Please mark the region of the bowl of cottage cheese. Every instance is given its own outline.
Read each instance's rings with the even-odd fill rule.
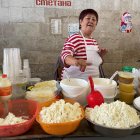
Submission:
[[[129,135],[133,133],[140,125],[140,117],[138,112],[132,107],[128,105],[124,102],[118,101],[116,101],[109,104],[105,103],[104,103],[101,105],[94,108],[88,108],[88,106],[85,110],[85,117],[87,120],[91,128],[102,135],[106,136],[115,137],[120,137]]]
[[[36,118],[37,122],[39,123],[41,127],[46,133],[54,135],[64,135],[69,134],[75,131],[78,127],[80,123],[84,117],[84,110],[82,106],[77,102],[73,101],[75,100],[67,99],[59,99],[61,100],[56,100],[48,102],[41,104],[40,104],[37,117]]]

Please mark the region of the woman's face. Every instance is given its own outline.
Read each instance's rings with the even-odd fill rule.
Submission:
[[[97,24],[97,20],[95,15],[91,14],[87,14],[83,19],[84,20],[80,20],[81,30],[87,34],[92,34],[93,30],[94,31]]]

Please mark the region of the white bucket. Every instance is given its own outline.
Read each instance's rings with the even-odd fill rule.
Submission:
[[[117,85],[116,81],[112,80],[111,84],[109,81],[111,79],[105,78],[93,78],[94,84],[95,91],[96,90],[100,91],[104,98],[106,99],[110,98],[110,99],[115,97],[117,92]]]

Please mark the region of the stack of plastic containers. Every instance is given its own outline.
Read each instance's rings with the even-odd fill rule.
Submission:
[[[11,86],[13,87],[12,96],[11,98],[14,99],[24,98],[26,89],[27,82],[28,82],[26,77],[23,72],[23,70],[19,70],[19,72],[15,79],[15,81],[13,85]]]
[[[24,59],[23,62],[23,70],[19,70],[19,72],[15,78],[15,81],[13,85],[13,90],[12,99],[23,98],[24,98],[25,94],[26,95],[25,91],[26,93],[26,87],[28,83],[31,76],[29,64],[29,60],[28,59]]]
[[[7,74],[7,76],[10,80],[12,83],[12,85],[15,81],[16,77],[19,73],[19,69],[20,71],[22,67],[21,61],[20,50],[20,48],[4,48],[3,53],[3,73],[6,74]]]
[[[124,71],[120,72],[119,73],[119,86],[120,96],[120,100],[126,102],[128,104],[132,104],[134,99],[134,86],[133,82],[134,78],[132,73],[128,72],[122,72]]]
[[[29,64],[29,60],[28,59],[24,59],[23,62],[23,72],[25,76],[27,79],[28,82],[31,77],[31,74]]]

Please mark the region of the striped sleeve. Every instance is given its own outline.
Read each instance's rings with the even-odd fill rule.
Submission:
[[[73,35],[66,39],[66,40],[64,44],[64,46],[61,53],[61,59],[63,62],[64,64],[65,58],[69,55],[74,56],[75,46],[73,42],[74,37],[75,39],[75,34]]]

